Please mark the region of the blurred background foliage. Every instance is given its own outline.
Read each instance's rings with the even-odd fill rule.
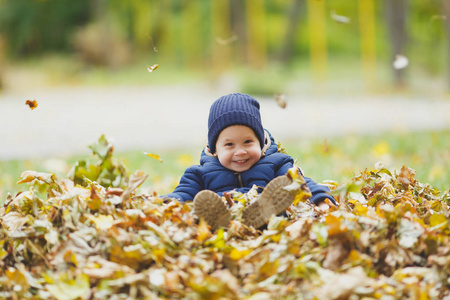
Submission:
[[[240,72],[244,88],[251,92],[270,93],[279,92],[287,78],[292,78],[292,73],[304,69],[316,84],[343,76],[336,69],[355,67],[351,76],[362,81],[363,87],[375,90],[389,86],[403,87],[415,84],[416,78],[439,79],[440,88],[450,89],[450,32],[450,5],[448,0],[273,0],[217,0],[213,1],[187,0],[0,0],[0,75],[5,89],[14,80],[6,70],[29,61],[28,68],[44,63],[55,68],[68,83],[82,83],[82,75],[100,69],[121,74],[126,68],[128,76],[133,73],[133,66],[163,64],[167,70],[198,72],[216,80],[225,74]],[[404,56],[410,61],[408,68],[391,68],[397,54]],[[261,81],[269,83],[261,86]]]

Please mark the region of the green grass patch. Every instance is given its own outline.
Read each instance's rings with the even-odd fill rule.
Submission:
[[[442,193],[450,188],[450,174],[446,168],[450,163],[450,130],[439,131],[408,133],[381,133],[376,135],[336,137],[327,139],[306,139],[294,141],[281,141],[283,146],[292,157],[297,160],[305,175],[319,182],[326,180],[333,180],[341,184],[347,182],[355,175],[366,169],[374,169],[375,163],[380,162],[387,168],[391,170],[399,170],[404,164],[417,171],[416,178],[421,182],[430,184]],[[115,153],[114,158],[123,162],[130,173],[140,169],[149,176],[142,186],[150,192],[161,194],[170,192],[175,186],[187,167],[198,163],[201,149],[162,150],[154,153],[161,157],[162,163],[150,157],[139,151],[133,151],[122,153]],[[4,201],[8,193],[14,194],[27,188],[16,183],[20,178],[21,173],[26,170],[34,170],[40,172],[54,173],[58,178],[65,178],[76,161],[90,158],[90,152],[86,144],[86,154],[65,158],[35,159],[0,161],[0,202]]]
[[[377,162],[381,162],[389,170],[399,170],[404,164],[417,171],[416,179],[424,183],[428,183],[442,192],[450,188],[450,174],[446,168],[450,163],[450,130],[439,131],[406,133],[382,133],[374,135],[337,137],[329,139],[309,139],[301,141],[295,141],[284,144],[290,155],[297,159],[305,174],[319,182],[325,180],[332,179],[341,184],[366,169],[372,170]]]

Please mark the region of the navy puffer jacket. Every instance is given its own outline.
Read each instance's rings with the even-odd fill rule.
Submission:
[[[254,165],[249,169],[240,173],[233,171],[222,166],[217,157],[212,156],[206,147],[202,152],[200,161],[200,165],[195,165],[188,168],[180,180],[179,184],[172,193],[162,196],[165,198],[172,198],[181,200],[183,202],[193,200],[196,194],[202,190],[211,190],[222,196],[224,192],[228,192],[234,190],[243,193],[248,192],[254,185],[265,187],[273,178],[286,174],[289,168],[293,167],[294,161],[289,155],[278,152],[278,147],[271,135],[266,130],[266,136],[265,155]],[[334,199],[329,193],[328,187],[318,184],[308,177],[304,177],[312,195],[310,202],[317,204],[327,198],[335,203]]]

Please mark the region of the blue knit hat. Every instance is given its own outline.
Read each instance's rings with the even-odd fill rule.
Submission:
[[[223,96],[215,101],[210,108],[208,123],[208,141],[210,152],[215,154],[216,148],[216,143],[219,135],[222,130],[232,125],[243,125],[252,129],[259,141],[262,149],[264,145],[264,131],[261,120],[260,111],[259,112],[260,106],[257,100],[248,95],[239,93],[235,93]]]

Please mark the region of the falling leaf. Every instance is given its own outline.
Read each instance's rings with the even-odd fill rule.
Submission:
[[[351,23],[351,19],[348,17],[336,14],[336,12],[335,11],[331,11],[331,15],[332,19],[338,23],[344,24],[348,24]]]
[[[163,161],[160,157],[159,155],[150,153],[145,153],[144,151],[144,154],[162,163]]]
[[[153,72],[155,70],[159,67],[159,64],[155,64],[152,66],[148,66],[147,69],[149,72]]]
[[[31,110],[34,110],[38,105],[37,101],[35,100],[26,100],[26,103],[25,104],[29,106]]]
[[[218,38],[216,38],[216,42],[220,45],[222,46],[226,46],[232,43],[233,42],[238,40],[238,36],[236,35],[232,35],[232,36],[226,39]]]
[[[408,66],[409,62],[408,58],[402,55],[396,55],[396,56],[393,62],[393,67],[398,70],[406,68]]]
[[[430,19],[431,22],[438,20],[447,20],[447,17],[444,15],[433,15]]]
[[[275,99],[279,107],[284,108],[282,109],[286,108],[287,104],[286,100],[286,96],[283,94],[277,94],[276,96],[275,94]]]

